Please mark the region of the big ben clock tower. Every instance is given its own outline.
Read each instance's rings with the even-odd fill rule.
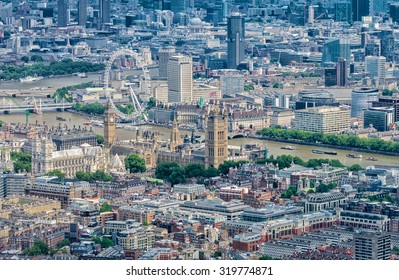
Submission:
[[[110,148],[114,142],[116,137],[116,121],[115,119],[116,115],[111,103],[112,102],[109,98],[107,104],[104,114],[104,144],[105,148]]]

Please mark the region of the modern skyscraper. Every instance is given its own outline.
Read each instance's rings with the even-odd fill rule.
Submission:
[[[328,41],[324,44],[323,49],[322,62],[324,63],[329,62],[333,62],[337,63],[340,57],[344,58],[348,62],[350,61],[350,57],[351,53],[350,48],[350,39],[342,38],[340,39],[336,38]]]
[[[79,0],[78,5],[78,24],[85,27],[87,22],[87,0]]]
[[[186,10],[188,7],[189,1],[187,0],[170,0],[171,6],[171,10],[175,13],[182,12],[186,12]]]
[[[351,98],[351,117],[354,118],[363,118],[363,111],[368,108],[372,106],[371,105],[373,101],[378,101],[379,91],[378,89],[372,88],[357,88],[353,90],[352,89]]]
[[[192,62],[191,58],[183,56],[173,56],[169,59],[168,68],[168,102],[173,103],[192,103]]]
[[[331,67],[329,68],[325,68],[324,73],[325,71],[325,87],[328,87],[337,86],[337,68],[335,67]]]
[[[237,69],[237,67],[240,63],[245,57],[245,19],[241,15],[237,14],[232,14],[232,16],[228,18],[227,37],[228,50],[227,51],[227,67],[230,69]]]
[[[101,21],[103,23],[111,23],[111,13],[110,0],[99,0],[99,4]]]
[[[340,21],[352,23],[352,4],[349,0],[347,1],[338,2],[334,4],[335,16],[335,21]]]
[[[370,5],[369,10],[370,8],[370,14],[371,16],[375,16],[382,13],[386,13],[388,10],[388,5],[387,0],[370,0]]]
[[[354,238],[355,248],[355,260],[388,260],[390,256],[391,247],[391,243],[390,236],[386,234],[380,233],[373,233],[363,232],[358,234],[355,234]]]
[[[116,115],[111,103],[111,102],[110,98],[107,103],[107,105],[106,109],[104,113],[104,144],[105,148],[110,148],[115,141],[116,137]]]
[[[346,87],[347,85],[348,68],[348,64],[346,59],[340,57],[338,63],[336,67],[337,79],[337,86],[342,87]]]
[[[58,27],[67,27],[68,23],[68,0],[58,0]]]
[[[386,75],[386,68],[385,66],[386,62],[386,58],[381,56],[369,56],[365,57],[366,65],[365,71],[371,76],[369,77],[380,79],[384,79]]]
[[[370,126],[371,125],[376,129],[379,131],[389,131],[390,129],[390,125],[394,123],[394,108],[384,107],[378,107],[376,108],[370,108],[364,111],[364,128],[366,128]]]
[[[365,16],[369,16],[370,14],[370,0],[352,0],[352,20],[355,21],[362,21],[362,17]],[[378,1],[380,0],[376,0]]]
[[[399,22],[399,3],[391,3],[390,6],[390,17],[392,18],[393,22]]]
[[[219,108],[219,105],[215,105],[212,107],[208,107],[205,118],[206,127],[205,136],[205,164],[206,168],[211,167],[211,166],[216,168],[228,158],[228,114],[227,109],[223,109]]]
[[[172,48],[164,48],[160,49],[158,54],[159,60],[159,77],[164,78],[168,77],[168,66],[169,58],[176,55],[176,52],[175,48],[171,47]]]

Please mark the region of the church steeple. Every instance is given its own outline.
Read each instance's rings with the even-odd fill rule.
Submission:
[[[116,135],[116,122],[115,118],[116,116],[115,111],[112,105],[111,99],[109,98],[107,102],[106,111],[105,109],[104,116],[104,144],[105,148],[110,148],[115,141]]]

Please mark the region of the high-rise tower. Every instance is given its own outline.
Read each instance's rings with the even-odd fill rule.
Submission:
[[[110,0],[99,0],[99,10],[102,24],[103,23],[111,23],[111,13]]]
[[[245,19],[241,15],[237,14],[233,14],[232,16],[228,18],[227,37],[228,50],[227,51],[227,67],[230,69],[237,69],[237,67],[240,63],[245,57]]]
[[[104,144],[105,148],[110,148],[114,142],[116,138],[116,121],[115,119],[116,115],[111,103],[111,102],[110,98],[107,103],[107,106],[104,115]]]
[[[87,19],[87,0],[79,0],[78,5],[78,23],[81,27],[82,26],[86,27]]]
[[[226,109],[220,109],[218,104],[212,107],[208,107],[205,117],[206,128],[205,135],[205,164],[206,168],[211,166],[216,168],[228,158],[228,114]]]
[[[58,27],[67,27],[68,23],[68,0],[58,0]]]
[[[173,103],[192,103],[192,61],[190,57],[180,56],[173,56],[169,58],[168,67],[168,102]]]

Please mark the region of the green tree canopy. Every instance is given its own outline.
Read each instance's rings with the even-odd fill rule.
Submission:
[[[97,144],[99,145],[104,144],[105,138],[104,140],[104,136],[98,134],[97,137]]]
[[[76,172],[75,176],[78,180],[90,182],[100,181],[104,181],[106,182],[114,180],[112,179],[114,178],[110,175],[101,170],[97,170],[96,172],[86,172],[80,171]]]
[[[145,172],[146,170],[146,164],[144,159],[138,155],[136,154],[131,154],[125,158],[125,168],[131,173]]]
[[[45,243],[42,241],[35,241],[33,246],[31,248],[27,248],[23,250],[24,255],[25,254],[32,255],[47,255],[49,252],[49,246]]]
[[[112,208],[109,204],[105,202],[105,203],[102,204],[100,208],[100,209],[101,214],[103,212],[112,212]]]
[[[59,249],[65,246],[70,246],[70,244],[71,244],[69,239],[65,239],[61,241],[57,244],[57,249]]]
[[[353,165],[348,167],[348,171],[360,171],[365,169],[361,166],[362,165],[357,164],[355,164]]]
[[[188,164],[184,167],[185,175],[187,178],[191,178],[205,176],[205,167],[203,164],[195,163],[192,163]]]
[[[50,171],[45,174],[48,176],[55,176],[59,178],[65,178],[65,174],[60,171],[61,170],[56,169],[51,171]]]
[[[163,162],[159,163],[155,171],[155,174],[156,178],[166,180],[170,177],[174,170],[177,169],[181,168],[179,164],[175,162]]]
[[[26,153],[22,152],[13,152],[15,151],[11,152],[11,158],[14,162],[14,172],[18,173],[21,172],[31,172],[32,167],[31,160],[32,157],[31,154]]]

